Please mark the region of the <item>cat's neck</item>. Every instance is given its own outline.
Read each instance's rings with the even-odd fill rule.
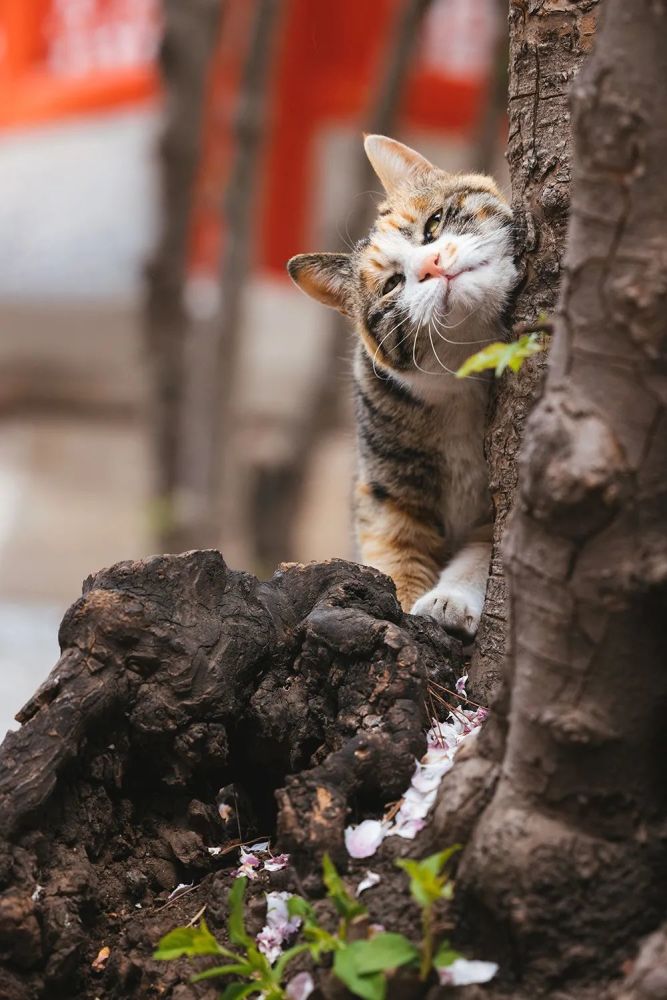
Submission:
[[[415,365],[405,370],[390,373],[424,403],[435,406],[445,404],[454,395],[468,395],[485,397],[490,383],[489,375],[475,375],[460,379],[456,377],[456,372],[469,357],[495,340],[504,339],[499,322],[481,323],[478,317],[470,317],[467,321],[451,327],[437,329],[433,324],[426,334],[427,350],[420,352]]]

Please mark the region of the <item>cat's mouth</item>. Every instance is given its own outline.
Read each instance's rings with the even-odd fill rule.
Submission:
[[[438,275],[442,283],[438,289],[437,295],[439,300],[438,305],[447,308],[450,304],[452,289],[456,280],[466,274],[478,271],[491,263],[487,260],[483,260],[478,263],[462,268],[458,270]]]

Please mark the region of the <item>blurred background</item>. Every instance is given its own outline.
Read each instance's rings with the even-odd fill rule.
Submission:
[[[57,625],[88,574],[121,559],[204,546],[220,547],[230,565],[268,576],[279,561],[353,557],[349,513],[353,455],[348,373],[354,338],[337,316],[299,293],[286,278],[285,261],[297,251],[342,249],[365,233],[380,191],[362,156],[361,131],[380,131],[404,140],[448,170],[479,169],[496,173],[505,191],[506,0],[97,0],[0,0],[0,734],[58,657]]]

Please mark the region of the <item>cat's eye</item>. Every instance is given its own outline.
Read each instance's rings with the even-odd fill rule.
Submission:
[[[429,243],[435,240],[443,214],[442,210],[439,210],[432,214],[427,221],[424,228],[424,243]]]
[[[387,295],[402,283],[403,279],[403,275],[399,273],[395,273],[386,281],[382,289],[382,297]]]

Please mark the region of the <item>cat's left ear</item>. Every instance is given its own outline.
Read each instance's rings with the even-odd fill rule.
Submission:
[[[387,193],[390,194],[412,177],[418,173],[433,169],[432,164],[423,156],[404,144],[385,136],[372,134],[364,136],[364,145],[366,153],[371,164]]]
[[[351,287],[353,276],[350,254],[334,253],[314,253],[312,254],[300,254],[290,259],[287,264],[288,273],[292,279],[306,294],[328,306],[335,308],[348,316],[351,312]]]

